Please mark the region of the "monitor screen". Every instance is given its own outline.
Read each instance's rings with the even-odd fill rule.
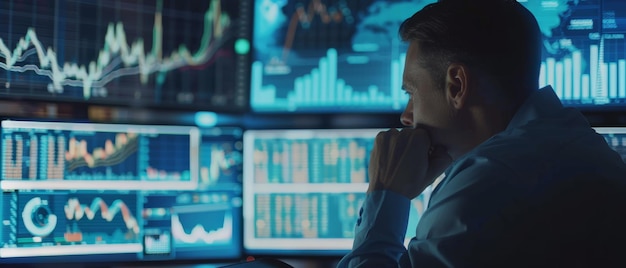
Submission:
[[[626,161],[626,127],[596,127],[595,130],[605,138],[610,147],[620,154],[625,163]]]
[[[402,21],[434,0],[406,0],[386,1],[378,0],[356,1],[330,0],[264,0],[255,2],[254,10],[255,20],[253,33],[254,55],[251,72],[251,108],[258,112],[399,112],[409,98],[402,93],[401,87],[406,45],[399,40],[398,29]],[[539,86],[551,85],[564,104],[591,109],[595,108],[623,106],[626,102],[626,51],[625,47],[626,21],[626,9],[620,0],[517,0],[534,14],[538,21],[543,38],[543,53]]]
[[[352,247],[355,225],[368,185],[368,171],[369,155],[378,129],[310,129],[308,130],[247,130],[244,134],[244,248],[251,253],[266,254],[278,254],[313,255],[320,254],[341,255],[347,253]],[[428,201],[430,189],[412,201],[409,226],[415,226]],[[407,234],[407,240],[415,234],[409,230]]]
[[[0,235],[0,261],[4,263],[77,262],[113,262],[155,260],[221,260],[238,258],[241,254],[242,130],[234,128],[201,129],[185,126],[172,126],[16,121],[2,121],[2,164],[0,186],[2,192],[0,217],[3,223]]]
[[[540,75],[540,85],[552,85],[556,93],[565,105],[587,108],[595,106],[618,107],[626,104],[626,48],[625,44],[626,24],[626,8],[621,0],[587,0],[575,1],[517,0],[523,4],[537,17],[544,40],[544,52]]]
[[[0,97],[33,100],[55,101],[193,109],[236,110],[248,109],[248,81],[239,77],[249,77],[250,18],[252,10],[250,0],[209,0],[205,1],[177,0],[134,1],[130,0],[100,1],[82,1],[78,0],[48,1],[27,0],[23,1],[1,1],[0,8],[4,23],[0,30],[0,81],[3,85],[0,91]]]

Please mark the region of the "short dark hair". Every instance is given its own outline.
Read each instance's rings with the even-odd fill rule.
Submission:
[[[445,83],[445,76],[448,65],[453,62],[463,63],[472,68],[479,68],[485,73],[493,77],[499,88],[503,88],[505,96],[515,99],[525,99],[533,90],[537,89],[540,69],[542,48],[541,33],[536,19],[528,10],[515,0],[440,0],[439,2],[428,5],[401,24],[399,32],[403,41],[417,41],[420,48],[420,64],[428,70],[442,88]]]

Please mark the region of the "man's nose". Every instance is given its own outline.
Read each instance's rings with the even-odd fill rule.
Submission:
[[[404,126],[411,127],[413,127],[413,111],[411,103],[409,101],[409,103],[401,115],[401,119],[400,117],[401,122]]]

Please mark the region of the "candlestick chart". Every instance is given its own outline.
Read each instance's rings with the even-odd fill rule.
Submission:
[[[1,8],[7,12],[9,29],[0,30],[0,80],[5,85],[0,94],[10,97],[123,105],[155,105],[179,108],[241,108],[247,105],[246,95],[247,85],[242,81],[238,82],[237,75],[246,74],[247,60],[246,0],[238,1],[213,0],[209,1],[181,1],[163,0],[143,2],[117,0],[96,2],[70,1],[51,1],[32,3],[28,1],[4,1]]]

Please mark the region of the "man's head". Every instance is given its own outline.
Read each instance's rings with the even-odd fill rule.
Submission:
[[[409,43],[403,80],[404,90],[412,97],[402,117],[403,124],[413,126],[421,125],[430,130],[434,142],[450,147],[468,147],[451,149],[465,152],[504,128],[515,111],[538,86],[541,56],[541,34],[536,20],[530,12],[515,0],[442,0],[427,6],[403,22],[400,28],[400,34],[403,40]],[[454,144],[453,140],[464,139],[467,135],[478,135],[471,141],[467,140],[458,145]],[[502,118],[492,113],[498,110],[502,111]]]

